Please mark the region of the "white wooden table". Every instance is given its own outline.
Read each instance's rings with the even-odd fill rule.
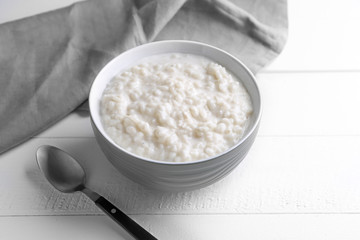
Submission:
[[[61,194],[50,187],[39,171],[35,161],[35,150],[39,145],[50,144],[63,148],[79,159],[89,172],[90,186],[111,200],[138,222],[160,239],[275,239],[360,239],[360,30],[360,1],[356,0],[301,0],[289,0],[289,38],[285,49],[278,59],[257,75],[263,97],[264,109],[260,132],[248,156],[233,173],[214,185],[194,192],[175,194],[155,193],[131,182],[116,172],[102,154],[95,142],[88,117],[75,112],[51,128],[27,142],[0,156],[0,239],[132,239],[101,212],[85,197],[80,194],[71,195]],[[67,5],[76,0],[0,0],[0,22],[5,22]]]

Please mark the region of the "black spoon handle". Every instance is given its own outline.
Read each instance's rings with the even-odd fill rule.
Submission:
[[[130,218],[102,196],[100,196],[96,201],[95,199],[95,204],[106,213],[114,220],[126,229],[131,235],[137,239],[146,240],[157,240],[156,238],[138,224]]]

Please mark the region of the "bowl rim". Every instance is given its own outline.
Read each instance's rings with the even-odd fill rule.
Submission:
[[[113,58],[105,64],[97,74],[91,85],[89,93],[89,103],[90,119],[92,123],[92,127],[96,127],[97,131],[101,134],[101,136],[107,140],[107,142],[111,144],[111,146],[139,160],[145,161],[151,163],[163,165],[195,165],[215,160],[224,155],[230,152],[236,148],[248,139],[256,130],[259,124],[261,118],[262,112],[262,100],[259,87],[257,83],[254,74],[250,70],[244,63],[234,56],[226,51],[214,46],[204,43],[195,41],[183,40],[163,40],[159,41],[156,41],[140,45],[132,48],[125,51]],[[90,101],[92,99],[94,86],[102,72],[106,70],[108,66],[124,55],[129,54],[133,51],[139,51],[143,48],[153,47],[157,45],[166,44],[172,44],[170,43],[183,44],[188,44],[197,45],[203,47],[210,48],[221,53],[225,55],[233,60],[242,67],[249,76],[258,94],[259,102],[259,113],[251,127],[246,134],[242,136],[240,140],[234,145],[226,150],[214,156],[206,158],[193,161],[183,162],[168,162],[149,158],[140,156],[128,151],[115,143],[113,141],[102,129],[98,127],[97,122],[95,122],[93,118],[93,114],[95,114]],[[148,55],[151,56],[156,56],[154,55]]]

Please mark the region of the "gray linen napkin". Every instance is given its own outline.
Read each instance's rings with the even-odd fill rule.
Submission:
[[[236,56],[248,65],[254,73],[278,56],[285,43],[287,34],[287,11],[286,0],[187,0],[90,0],[77,3],[65,8],[0,25],[0,154],[39,133],[58,121],[75,109],[87,99],[90,86],[99,70],[111,59],[126,50],[141,44],[152,41],[170,39],[182,39],[200,41],[220,47]]]

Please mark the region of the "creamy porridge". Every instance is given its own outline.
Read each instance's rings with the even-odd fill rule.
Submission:
[[[250,98],[245,88],[223,67],[203,57],[186,54],[167,54],[147,58],[127,70],[120,73],[111,80],[104,91],[101,103],[101,117],[104,128],[108,135],[120,146],[130,152],[140,156],[156,160],[172,162],[188,162],[211,157],[225,151],[237,143],[243,134],[248,120],[252,112],[252,106]]]

